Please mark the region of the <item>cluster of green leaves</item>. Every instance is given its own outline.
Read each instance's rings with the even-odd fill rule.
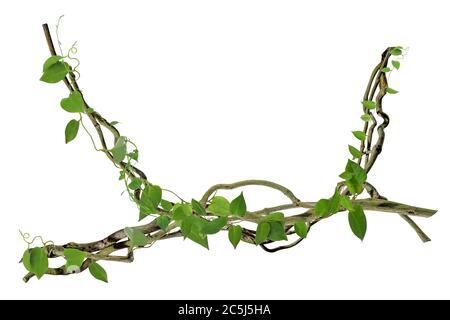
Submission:
[[[69,96],[61,100],[60,105],[62,109],[70,113],[76,113],[80,114],[80,119],[73,119],[68,122],[65,129],[65,142],[68,143],[75,139],[78,133],[81,119],[81,113],[90,113],[94,111],[90,108],[85,108],[85,104],[81,92],[77,91],[72,91]],[[43,72],[40,80],[47,83],[57,83],[63,80],[71,70],[70,65],[64,61],[65,57],[56,55],[48,58],[45,62],[43,68]]]
[[[22,258],[22,262],[25,268],[39,279],[48,272],[49,266],[48,253],[45,247],[35,247],[33,248],[29,248],[24,251]],[[87,257],[87,253],[76,249],[66,248],[68,249],[64,249],[63,255],[66,260],[65,268],[67,273],[75,273],[79,272],[82,265],[85,261]],[[95,261],[90,261],[89,270],[92,276],[97,279],[108,283],[106,271]]]

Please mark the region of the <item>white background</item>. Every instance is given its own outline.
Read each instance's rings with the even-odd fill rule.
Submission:
[[[448,8],[445,1],[141,1],[18,1],[1,3],[0,16],[2,47],[0,54],[1,109],[1,207],[2,245],[0,289],[1,298],[137,298],[160,299],[266,298],[281,299],[338,298],[450,298],[449,258],[448,121],[450,114],[447,94],[450,54]],[[66,49],[77,39],[81,75],[80,84],[89,103],[109,120],[119,120],[121,133],[133,139],[141,149],[141,166],[152,182],[174,190],[187,199],[200,197],[211,184],[251,178],[270,179],[290,187],[302,200],[311,201],[330,196],[347,159],[347,144],[355,141],[349,131],[361,128],[360,102],[369,75],[386,46],[399,45],[411,47],[400,69],[391,78],[391,85],[401,93],[385,97],[385,110],[392,116],[383,152],[368,178],[388,199],[440,210],[431,219],[416,219],[434,241],[423,245],[406,223],[394,214],[368,212],[368,231],[363,244],[351,234],[345,214],[339,214],[314,227],[303,245],[273,255],[242,242],[234,251],[224,233],[210,238],[210,251],[178,238],[162,242],[147,250],[139,251],[133,264],[103,263],[109,274],[109,285],[92,279],[88,272],[68,277],[46,277],[24,284],[21,279],[26,270],[18,262],[25,247],[19,235],[19,229],[58,243],[96,240],[117,229],[136,224],[137,211],[125,196],[120,196],[124,186],[117,180],[118,172],[100,153],[94,152],[87,136],[82,132],[69,146],[64,144],[64,129],[71,116],[59,108],[59,100],[68,94],[63,84],[51,85],[37,81],[48,53],[41,26],[46,21],[53,27],[61,14],[65,14],[60,35]],[[261,189],[245,191],[250,209],[283,202],[279,194]]]

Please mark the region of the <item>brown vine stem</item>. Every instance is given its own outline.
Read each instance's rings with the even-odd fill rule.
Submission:
[[[74,248],[87,253],[87,258],[81,266],[79,272],[86,270],[93,261],[100,260],[129,263],[134,261],[134,250],[150,247],[158,241],[182,236],[180,231],[173,222],[166,231],[160,229],[155,220],[135,227],[148,237],[150,244],[144,247],[132,248],[123,228],[99,240],[88,243],[69,242],[63,245],[46,244],[49,259],[64,256],[64,248]],[[305,212],[290,215],[285,218],[286,233],[290,235],[295,234],[292,230],[294,223],[301,219],[307,222],[310,227],[327,218],[319,218],[315,215],[314,208],[316,202],[302,202],[291,190],[280,184],[270,181],[269,180],[245,180],[227,184],[217,184],[209,188],[201,198],[200,203],[206,207],[209,216],[213,216],[209,211],[207,206],[211,196],[220,190],[229,190],[251,186],[263,186],[282,193],[290,202],[245,213],[245,217],[229,217],[225,230],[232,224],[243,221],[257,224],[262,217],[276,211],[307,209]],[[377,91],[376,104],[376,115],[384,121],[378,125],[374,115],[368,110],[364,111],[370,113],[372,121],[370,128],[367,122],[363,129],[367,134],[369,139],[361,144],[361,150],[366,158],[364,169],[369,172],[381,152],[385,137],[384,130],[389,123],[389,119],[382,109],[382,100],[386,92],[387,82],[385,74],[380,70],[386,66],[389,56],[389,48],[383,52],[381,62],[376,66],[371,75],[364,96],[365,100],[372,99]],[[417,233],[423,241],[430,241],[429,237],[414,223],[410,216],[429,217],[436,213],[436,210],[417,207],[388,200],[380,195],[374,186],[367,182],[364,187],[370,197],[366,199],[355,199],[351,201],[361,206],[366,211],[373,211],[399,214]],[[112,135],[115,142],[120,136],[119,131],[98,112],[86,113],[95,129],[103,151],[109,160],[115,164],[102,129],[107,129]],[[134,166],[128,166],[124,163],[120,163],[119,167],[130,177],[138,176],[149,184],[146,174]],[[299,238],[293,242],[273,248],[268,247],[273,241],[267,241],[260,246],[266,251],[273,252],[291,248],[302,242],[304,238]],[[70,92],[76,90],[82,92],[73,73],[69,71],[69,77],[62,80]],[[45,36],[51,55],[57,55],[48,26],[44,23],[43,27]],[[242,241],[255,244],[255,230],[243,228]],[[64,266],[48,269],[47,274],[52,275],[70,275]],[[371,150],[370,146],[375,128],[379,137]],[[337,187],[343,195],[348,192],[343,183],[339,182]],[[35,274],[29,273],[22,279],[27,283]],[[126,250],[127,254],[122,256],[111,255],[121,250]],[[135,191],[135,197],[139,199],[141,189]],[[159,209],[160,212],[171,216],[169,212]],[[84,107],[89,108],[83,95]],[[342,207],[338,211],[345,211]]]

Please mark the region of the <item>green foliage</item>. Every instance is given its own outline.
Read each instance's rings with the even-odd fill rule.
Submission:
[[[56,55],[48,58],[45,62],[43,66],[43,72],[45,72],[47,70],[52,66],[57,63],[61,60],[65,58],[64,57],[57,55]]]
[[[227,199],[221,196],[215,196],[212,200],[210,205],[208,207],[209,211],[214,214],[220,216],[226,216],[230,215],[230,204]]]
[[[61,107],[66,111],[72,113],[78,113],[83,112],[84,103],[83,98],[80,92],[78,91],[74,91],[70,93],[69,97],[65,98],[62,99],[60,103]]]
[[[228,233],[228,237],[230,242],[233,246],[236,250],[236,248],[240,241],[242,236],[242,227],[238,225],[233,225],[229,227]]]
[[[30,253],[29,262],[30,272],[34,273],[39,280],[47,271],[48,269],[48,259],[47,254],[44,248],[38,247],[36,247],[31,249]]]
[[[192,209],[190,205],[186,204],[176,204],[173,209],[173,214],[172,218],[178,223],[185,219],[187,217],[191,215],[192,215]]]
[[[369,110],[377,108],[376,107],[376,102],[369,100],[365,100],[361,102],[364,108]]]
[[[170,222],[170,217],[169,217],[166,215],[162,215],[156,218],[156,220],[157,225],[158,225],[162,230],[167,231],[168,226]]]
[[[272,213],[263,218],[261,221],[268,222],[278,221],[279,222],[284,222],[284,214],[281,212],[276,212]]]
[[[187,238],[196,243],[201,245],[202,246],[207,249],[209,249],[209,247],[207,235],[201,232],[198,225],[193,225],[191,231],[187,237]]]
[[[308,233],[308,227],[305,221],[303,220],[298,220],[294,225],[294,229],[297,235],[302,238],[306,238]]]
[[[127,153],[127,138],[124,136],[120,136],[117,140],[114,147],[110,150],[111,153],[113,157],[113,161],[118,164],[124,160]]]
[[[258,245],[266,241],[270,233],[270,227],[271,227],[269,222],[259,222],[257,228],[255,238],[255,244]]]
[[[348,196],[341,196],[340,201],[340,205],[343,207],[348,210],[353,210],[353,206]]]
[[[246,203],[245,199],[242,192],[241,191],[240,195],[233,200],[232,201],[230,205],[230,210],[233,215],[242,216],[240,217],[244,216],[247,210]]]
[[[123,230],[129,239],[131,243],[131,247],[141,247],[146,245],[150,242],[149,241],[148,237],[141,231],[139,229],[127,227]]]
[[[398,91],[392,88],[388,87],[387,89],[386,87],[386,92],[390,94],[396,94],[400,91]]]
[[[116,125],[120,123],[117,121],[111,121],[110,124],[111,126],[115,126]]]
[[[25,268],[30,272],[31,272],[32,268],[31,270],[30,253],[31,249],[26,249],[23,254],[22,258],[22,262]]]
[[[64,79],[69,71],[70,67],[65,61],[59,61],[64,58],[60,56],[52,56],[45,61],[43,68],[43,73],[40,80],[47,83],[56,83]]]
[[[66,269],[69,273],[74,272],[78,272],[83,262],[87,255],[87,253],[79,250],[77,249],[67,248],[69,249],[64,249],[63,253],[66,260]]]
[[[400,67],[400,62],[396,60],[392,60],[391,62],[393,67],[398,70]]]
[[[366,134],[364,132],[360,131],[354,131],[352,132],[355,137],[359,140],[364,141],[366,137]]]
[[[361,117],[361,119],[365,122],[367,122],[371,120],[371,118],[370,114],[363,114]]]
[[[350,145],[348,145],[349,152],[350,152],[354,159],[357,158],[361,158],[363,154],[360,150]]]
[[[191,202],[192,207],[195,212],[200,215],[207,215],[207,213],[205,209],[199,202],[194,199],[192,199]]]
[[[367,223],[365,215],[363,209],[360,205],[355,205],[352,210],[349,211],[348,218],[349,224],[352,231],[361,241],[363,240],[366,233],[367,225]]]
[[[384,67],[386,68],[382,68],[381,71],[385,73],[387,73],[391,71],[392,70],[388,67]]]
[[[228,219],[225,217],[218,217],[218,218],[208,221],[201,219],[203,224],[202,228],[202,232],[206,234],[215,234],[219,232],[227,223]]]
[[[71,119],[66,126],[65,131],[65,140],[66,144],[75,139],[78,133],[79,127],[79,120],[77,120]]]
[[[402,47],[394,47],[389,50],[389,51],[391,55],[396,56],[402,55]]]
[[[171,211],[173,207],[172,203],[166,200],[162,199],[161,198],[161,202],[160,204],[163,210],[171,212],[169,211]]]
[[[128,187],[132,190],[135,190],[139,188],[140,188],[140,187],[142,183],[140,179],[139,178],[135,178],[129,183]]]
[[[330,198],[328,211],[329,211],[330,214],[334,214],[338,212],[340,207],[340,202],[341,196],[338,190],[339,189],[336,189],[332,197]]]
[[[160,187],[156,185],[147,185],[144,189],[141,196],[140,205],[140,215],[141,219],[146,216],[150,214],[156,213],[162,198],[162,191]]]
[[[366,172],[360,166],[360,165],[350,160],[348,160],[345,170],[340,176],[342,178],[346,181],[346,184],[350,192],[354,195],[361,193],[363,189],[363,186],[367,178]]]
[[[138,161],[139,155],[139,151],[136,149],[134,150],[130,153],[128,155],[130,158],[136,161]]]
[[[268,236],[268,239],[274,241],[287,240],[287,236],[285,231],[284,222],[276,221],[271,221],[270,223],[269,221],[270,227],[270,231]]]
[[[94,261],[89,266],[89,270],[92,276],[98,280],[102,281],[107,283],[108,281],[107,274],[104,268]]]
[[[328,199],[320,199],[316,204],[314,208],[315,209],[315,213],[317,216],[322,218],[328,216],[330,212],[329,213],[330,204],[330,200]]]

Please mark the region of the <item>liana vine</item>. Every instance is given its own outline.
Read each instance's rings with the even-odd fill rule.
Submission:
[[[77,52],[75,43],[64,56],[58,34],[59,20],[57,30],[57,41],[61,54],[56,53],[52,37],[47,24],[42,25],[51,56],[45,62],[40,80],[47,83],[64,83],[70,93],[59,102],[62,109],[75,116],[66,124],[65,135],[66,144],[72,142],[78,135],[80,125],[87,134],[95,150],[104,154],[119,171],[119,177],[129,198],[138,208],[138,221],[150,219],[147,223],[132,227],[125,227],[97,241],[86,243],[69,242],[63,245],[57,245],[38,236],[31,241],[29,233],[21,233],[27,247],[22,257],[22,263],[28,271],[24,278],[25,283],[35,275],[38,279],[45,275],[70,275],[88,270],[96,279],[107,282],[108,278],[106,271],[98,261],[133,262],[135,250],[150,247],[158,241],[179,237],[188,239],[208,249],[208,237],[225,230],[231,244],[235,249],[241,241],[259,246],[266,251],[273,252],[294,247],[306,238],[312,226],[339,212],[347,212],[349,225],[352,233],[362,241],[367,231],[366,211],[396,213],[407,222],[424,242],[431,240],[411,217],[431,217],[437,211],[387,200],[368,180],[368,174],[382,151],[385,138],[385,130],[389,124],[389,117],[383,108],[383,98],[388,94],[393,95],[399,92],[388,85],[389,76],[400,68],[400,60],[407,50],[399,46],[389,47],[382,53],[381,60],[372,71],[361,104],[360,120],[363,129],[351,131],[357,144],[347,145],[350,157],[330,197],[322,198],[315,202],[303,201],[289,189],[277,183],[264,180],[245,180],[227,184],[218,184],[211,187],[198,199],[184,200],[173,191],[154,184],[137,166],[140,154],[137,145],[129,138],[118,131],[116,121],[110,122],[88,105],[85,93],[78,84],[80,74],[78,70],[79,60],[71,56]],[[221,190],[241,189],[248,186],[263,186],[281,193],[286,197],[286,203],[253,211],[248,210],[243,190],[231,201],[220,194]],[[65,265],[50,268],[49,261],[59,257],[65,258]],[[88,130],[84,121],[88,121],[94,126],[96,137]],[[290,209],[306,210],[290,215],[285,212]],[[242,222],[253,223],[254,228],[243,227]],[[112,255],[119,250],[127,251],[125,255]],[[176,197],[177,201],[167,201],[169,195]],[[35,240],[41,240],[40,245],[33,247]],[[108,143],[107,131],[112,138],[112,143]],[[368,197],[360,198],[366,192]],[[77,63],[72,67],[71,62]]]

